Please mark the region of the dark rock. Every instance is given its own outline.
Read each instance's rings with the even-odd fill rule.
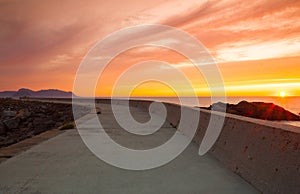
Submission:
[[[10,111],[3,111],[1,114],[2,117],[15,117],[17,113],[16,111],[12,111],[8,110]]]
[[[55,127],[59,127],[59,126],[63,125],[63,122],[56,122],[55,125]]]
[[[208,108],[208,109],[213,110],[220,111],[224,112],[224,108],[226,107],[226,112],[228,113],[235,114],[243,116],[255,118],[267,120],[279,120],[296,121],[300,121],[300,116],[297,115],[290,112],[279,106],[272,103],[256,102],[252,102],[242,101],[237,104],[227,104],[219,102],[214,104],[209,107]]]
[[[7,129],[12,130],[10,129],[14,129],[18,127],[20,122],[20,118],[16,117],[8,119],[7,119],[3,121],[3,122]]]
[[[39,112],[39,113],[34,114],[34,117],[39,118],[45,118],[46,116],[46,114],[44,113]]]
[[[40,117],[38,117],[33,120],[33,125],[42,125],[45,121],[45,119]]]
[[[29,109],[22,109],[18,112],[17,117],[21,119],[25,119],[29,117],[31,114],[28,110]]]
[[[220,102],[216,103],[214,103],[210,108],[213,110],[223,112],[227,111],[226,110],[226,108],[227,104]]]
[[[0,124],[0,136],[5,134],[6,133],[6,129],[3,123],[1,121]]]
[[[96,114],[101,114],[101,109],[98,107],[96,107]]]
[[[44,122],[44,125],[49,126],[54,126],[55,124],[55,122],[51,120],[48,120]]]
[[[42,109],[46,109],[48,107],[45,105],[41,105],[40,108]]]
[[[7,146],[32,136],[43,132],[49,130],[56,128],[70,122],[74,121],[71,104],[49,103],[34,101],[27,101],[11,99],[0,99],[0,147]],[[89,108],[82,107],[75,105],[76,109],[80,109],[82,116],[90,112]]]

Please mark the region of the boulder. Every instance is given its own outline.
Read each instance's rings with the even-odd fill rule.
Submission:
[[[27,110],[29,109],[21,109],[16,116],[21,119],[25,119],[27,118],[32,114]]]
[[[210,106],[211,110],[222,112],[225,112],[226,110],[226,106],[228,106],[224,103],[220,102],[216,103],[214,103],[211,107]]]
[[[0,124],[0,136],[5,134],[6,133],[6,129],[3,123],[1,121]]]
[[[18,127],[20,122],[20,118],[16,117],[8,119],[7,119],[3,121],[4,124],[6,128],[10,130],[13,129],[17,128]]]
[[[2,117],[15,117],[17,113],[18,112],[14,111],[6,110],[8,111],[3,111],[1,114]]]
[[[43,125],[46,121],[46,119],[40,117],[36,117],[35,119],[34,117],[33,124],[34,125]]]
[[[96,114],[101,114],[101,109],[98,107],[96,107]]]

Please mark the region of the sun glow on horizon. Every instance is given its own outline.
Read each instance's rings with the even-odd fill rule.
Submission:
[[[283,98],[287,96],[287,93],[284,91],[280,91],[279,94],[279,96]]]

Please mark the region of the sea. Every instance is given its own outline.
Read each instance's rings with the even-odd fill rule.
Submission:
[[[152,100],[156,101],[173,103],[193,107],[197,106],[202,107],[208,107],[212,104],[220,101],[225,103],[236,104],[240,102],[241,101],[245,100],[249,102],[267,102],[276,104],[295,114],[300,115],[300,96],[280,97],[275,97],[271,96],[267,97],[256,97],[250,96],[252,97],[246,96],[242,97],[238,96],[240,97],[226,97],[226,99],[213,98],[209,97],[198,97],[196,100],[195,97],[182,97],[181,100],[179,98],[175,97],[136,97],[132,99],[135,99]],[[280,123],[296,126],[300,128],[300,121],[280,121]],[[277,122],[279,121],[275,121],[273,122]]]

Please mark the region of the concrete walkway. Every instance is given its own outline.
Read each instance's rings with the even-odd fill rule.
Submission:
[[[198,156],[198,146],[192,142],[182,154],[168,164],[158,168],[142,171],[135,171],[123,170],[112,166],[102,161],[92,154],[82,141],[77,130],[69,130],[30,149],[0,164],[0,193],[102,193],[106,194],[115,193],[128,193],[132,194],[139,193],[173,193],[187,194],[200,193],[260,193],[237,175],[226,169],[223,165],[208,154],[202,157]],[[133,148],[147,149],[152,146],[156,146],[164,142],[174,134],[175,130],[167,122],[163,125],[162,129],[153,135],[144,136],[142,140],[121,129],[113,119],[111,111],[108,105],[101,104],[102,113],[99,117],[100,121],[104,124],[107,132],[117,143]],[[131,112],[136,115],[136,119],[142,121],[147,121],[150,115],[134,107]]]

